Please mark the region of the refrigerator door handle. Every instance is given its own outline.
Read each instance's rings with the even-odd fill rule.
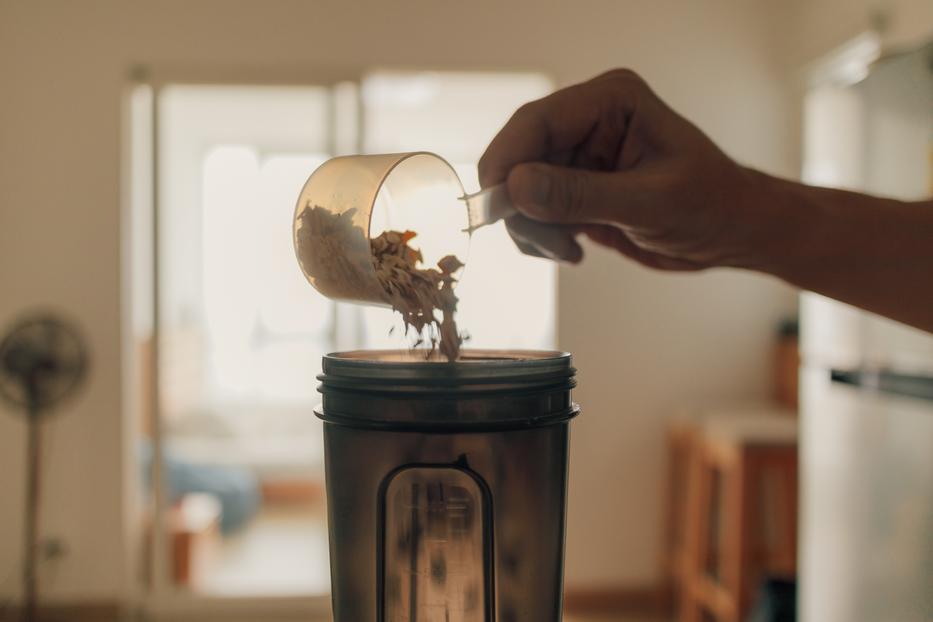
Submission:
[[[925,400],[933,401],[933,376],[900,373],[888,370],[868,369],[858,368],[854,369],[830,369],[830,377],[832,382],[878,391],[885,393]]]

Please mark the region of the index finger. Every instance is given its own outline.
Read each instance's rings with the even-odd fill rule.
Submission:
[[[505,181],[512,167],[523,162],[546,161],[549,156],[571,150],[584,143],[601,121],[617,122],[619,133],[623,132],[634,109],[639,85],[644,84],[637,75],[627,70],[614,70],[582,83],[559,90],[541,99],[527,103],[518,109],[490,143],[478,164],[479,182],[483,188]]]

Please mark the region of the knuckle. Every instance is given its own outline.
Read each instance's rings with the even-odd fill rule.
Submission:
[[[515,110],[514,116],[522,116],[527,114],[534,109],[535,105],[535,100],[529,101],[522,104]]]
[[[638,73],[629,68],[617,68],[604,73],[603,77],[617,82],[636,85],[645,83],[644,81]]]
[[[645,80],[633,70],[628,68],[619,68],[608,71],[599,78],[599,89],[602,95],[604,107],[615,112],[620,104],[625,104],[621,107],[629,109],[636,106],[645,99],[651,92]]]
[[[511,117],[509,123],[518,122],[524,124],[532,124],[537,123],[540,118],[541,100],[535,100],[523,104],[517,108]]]
[[[516,109],[500,131],[493,139],[477,163],[477,172],[481,183],[488,184],[498,183],[502,181],[511,167],[518,162],[514,160],[514,145],[516,137],[520,140],[525,139],[539,129],[543,122],[541,108],[541,100],[535,100],[523,104]]]

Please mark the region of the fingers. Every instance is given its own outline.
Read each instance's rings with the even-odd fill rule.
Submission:
[[[697,271],[706,267],[689,260],[655,253],[640,246],[623,230],[617,226],[604,224],[586,224],[570,226],[546,224],[530,220],[521,216],[515,216],[506,221],[508,231],[519,250],[527,255],[575,264],[582,261],[584,253],[582,247],[575,239],[576,235],[582,234],[595,243],[618,252],[644,266],[658,270],[671,271]]]
[[[600,123],[610,126],[620,134],[624,133],[627,121],[647,87],[637,75],[627,70],[613,70],[589,81],[562,89],[546,97],[529,103],[519,108],[491,142],[478,165],[480,185],[484,188],[504,181],[512,168],[518,163],[538,161],[551,161],[550,156],[573,149],[583,143]]]
[[[650,200],[649,179],[637,172],[603,172],[574,169],[537,163],[517,165],[508,176],[508,190],[512,204],[527,217],[541,222],[571,224],[578,223],[613,222],[636,224],[640,221],[642,209]]]
[[[643,248],[634,241],[620,228],[612,225],[598,224],[586,224],[573,227],[574,233],[582,234],[592,241],[602,246],[612,249],[644,266],[660,270],[675,271],[691,271],[702,270],[704,266],[686,259],[662,255]]]
[[[522,216],[514,216],[506,220],[507,230],[518,248],[527,255],[571,263],[579,263],[583,257],[583,250],[574,238],[574,230],[558,225],[551,225],[530,220]]]

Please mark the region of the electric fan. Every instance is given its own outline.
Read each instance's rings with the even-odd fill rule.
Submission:
[[[39,502],[41,421],[78,389],[86,375],[88,363],[87,351],[79,332],[70,323],[50,313],[36,313],[25,317],[11,326],[0,342],[0,398],[25,415],[28,433],[26,477],[25,529],[23,575],[23,621],[30,622],[36,621],[38,530]]]

